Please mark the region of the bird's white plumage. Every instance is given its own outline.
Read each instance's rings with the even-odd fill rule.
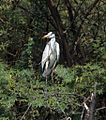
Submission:
[[[43,52],[41,64],[42,66],[42,73],[43,71],[42,76],[45,77],[49,76],[55,67],[57,62],[58,62],[60,54],[60,50],[59,45],[56,41],[55,38],[55,34],[54,34],[51,32],[48,33],[48,34],[43,37],[46,37],[50,39],[50,40],[47,44]]]
[[[47,62],[48,58],[49,55],[50,57],[49,46],[48,44],[47,44],[43,52],[42,59],[41,64],[42,62],[41,66],[42,64],[42,70],[44,67],[45,62]]]
[[[56,41],[56,47],[57,51],[56,49],[57,53],[57,62],[59,60],[60,54],[60,48],[58,43]]]

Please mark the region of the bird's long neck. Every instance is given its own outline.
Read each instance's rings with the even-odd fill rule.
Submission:
[[[51,47],[53,50],[54,46],[56,40],[54,36],[53,38],[51,38],[50,42],[51,40]]]

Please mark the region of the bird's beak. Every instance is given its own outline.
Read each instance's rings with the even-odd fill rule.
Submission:
[[[48,33],[47,35],[45,35],[41,38],[43,39],[48,38]]]

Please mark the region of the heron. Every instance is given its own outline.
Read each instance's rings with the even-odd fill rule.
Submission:
[[[49,38],[47,39],[51,39],[50,40],[46,45],[42,55],[41,65],[42,69],[42,75],[45,79],[46,77],[46,84],[47,82],[47,77],[51,75],[52,73],[53,75],[53,72],[59,59],[60,54],[60,50],[59,43],[56,42],[56,38],[54,33],[52,32],[47,33],[49,34],[44,35],[42,39]]]

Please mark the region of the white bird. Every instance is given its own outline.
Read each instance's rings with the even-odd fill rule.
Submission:
[[[49,38],[50,40],[46,45],[42,55],[41,65],[42,69],[42,76],[46,78],[47,81],[47,77],[52,74],[52,73],[56,66],[57,61],[58,62],[60,54],[60,49],[59,45],[56,41],[55,34],[54,34],[51,32],[48,33],[48,34],[43,37],[43,40],[45,38]]]

